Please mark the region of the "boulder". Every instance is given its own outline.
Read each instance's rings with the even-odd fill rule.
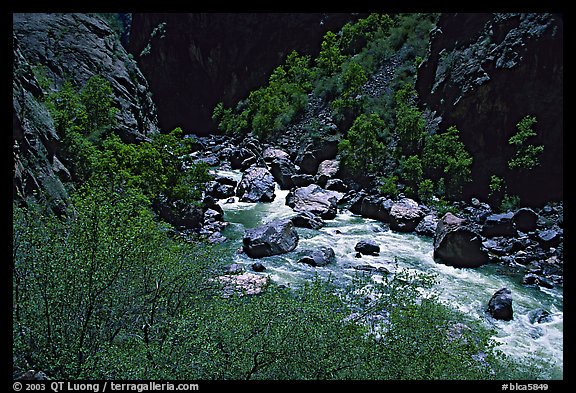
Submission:
[[[253,295],[261,293],[266,287],[268,285],[269,279],[266,275],[259,275],[247,272],[245,273],[219,276],[218,279],[223,286],[224,296],[229,296],[236,295],[240,296],[249,295]]]
[[[290,189],[294,187],[294,183],[292,179],[293,176],[296,175],[296,170],[295,166],[289,159],[285,158],[275,158],[269,165],[271,173],[275,180],[279,185],[281,189],[286,190]]]
[[[161,201],[156,204],[156,210],[162,219],[176,227],[188,229],[199,229],[202,225],[204,217],[204,213],[201,207],[198,207],[179,200],[171,202],[167,201]]]
[[[325,160],[320,163],[316,174],[315,179],[316,183],[322,187],[325,187],[328,180],[334,178],[338,172],[340,164],[339,160],[335,159],[333,160]]]
[[[265,161],[269,163],[272,162],[277,159],[287,160],[291,159],[290,158],[289,154],[284,151],[283,150],[271,147],[267,147],[262,153],[262,156]]]
[[[286,253],[295,249],[298,243],[299,238],[294,226],[290,220],[274,220],[259,227],[246,230],[243,239],[243,250],[250,258],[259,258]]]
[[[273,176],[266,168],[258,167],[250,167],[245,171],[241,180],[238,185],[236,194],[241,202],[270,202],[274,200],[275,196],[275,182]]]
[[[492,214],[487,217],[482,228],[482,235],[486,237],[491,237],[504,236],[509,237],[516,236],[517,232],[514,226],[513,218],[514,214],[511,212],[506,213],[498,214]]]
[[[552,315],[546,310],[542,308],[532,310],[528,313],[528,317],[531,324],[534,324],[547,323],[552,321]]]
[[[434,257],[436,261],[456,267],[478,267],[489,262],[489,258],[487,253],[483,247],[481,237],[474,228],[466,224],[466,220],[458,217],[450,213],[446,213],[439,222],[434,237]]]
[[[548,248],[557,246],[560,242],[560,234],[558,230],[552,228],[550,229],[541,230],[537,232],[537,240],[542,247]]]
[[[378,244],[372,240],[363,240],[359,242],[358,242],[355,247],[355,251],[365,255],[376,255],[380,252],[380,248]]]
[[[323,227],[325,223],[322,218],[310,212],[306,211],[299,214],[291,219],[293,223],[296,227],[308,228],[317,230]]]
[[[527,233],[530,232],[535,231],[537,228],[538,215],[530,208],[521,208],[514,213],[513,217],[513,221],[517,230]]]
[[[420,207],[416,201],[408,198],[404,198],[393,204],[389,212],[390,220],[390,229],[401,232],[412,232],[416,227],[424,215]]]
[[[551,289],[552,287],[553,289],[553,284],[549,281],[542,277],[532,273],[531,273],[524,275],[522,282],[525,285],[536,285]]]
[[[430,214],[423,217],[415,228],[415,232],[420,235],[433,237],[436,231],[439,220],[437,216],[432,214]]]
[[[316,249],[303,251],[300,258],[298,262],[307,264],[316,267],[320,267],[335,262],[335,254],[333,249],[329,247],[321,247]]]
[[[327,190],[331,190],[340,192],[345,193],[348,191],[348,187],[344,182],[343,180],[339,179],[335,178],[337,179],[331,179],[327,180],[325,187]]]
[[[231,185],[219,183],[218,181],[212,181],[207,183],[206,188],[206,194],[207,194],[217,199],[223,199],[235,196],[235,187]]]
[[[385,197],[375,196],[367,196],[360,194],[351,205],[349,209],[352,213],[361,215],[363,217],[378,220],[384,222],[389,222],[391,218],[389,214],[393,204],[393,202]]]
[[[229,152],[229,156],[230,164],[232,169],[240,169],[243,167],[243,163],[248,159],[254,157],[254,153],[243,147],[239,147]]]
[[[309,174],[296,174],[291,177],[291,179],[295,187],[305,187],[310,185],[314,183],[314,176],[313,176]]]
[[[494,293],[488,304],[488,311],[492,317],[499,320],[503,320],[508,321],[513,319],[512,295],[511,291],[507,288],[503,288]]]
[[[342,194],[338,192],[326,190],[315,184],[313,184],[306,187],[297,188],[289,193],[286,198],[286,204],[292,208],[297,212],[310,212],[324,219],[332,219],[336,217],[337,211],[337,203],[342,199]]]
[[[251,265],[251,269],[256,272],[262,272],[266,270],[265,266],[261,263],[260,262],[256,262]]]

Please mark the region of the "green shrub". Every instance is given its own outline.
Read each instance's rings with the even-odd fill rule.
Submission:
[[[397,198],[400,192],[398,188],[398,177],[395,175],[389,175],[381,179],[382,184],[378,188],[380,193],[393,199]]]

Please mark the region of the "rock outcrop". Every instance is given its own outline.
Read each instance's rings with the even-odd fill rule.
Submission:
[[[526,115],[536,116],[537,122],[534,128],[538,134],[529,143],[545,146],[540,166],[525,173],[510,171],[503,173],[510,195],[519,195],[525,204],[538,205],[554,200],[562,199],[563,147],[563,16],[556,14],[514,14],[445,13],[441,15],[431,37],[429,55],[419,68],[416,86],[421,104],[431,112],[431,117],[440,120],[439,129],[444,130],[455,124],[461,132],[461,139],[474,159],[472,169],[473,182],[465,189],[466,195],[486,198],[489,191],[490,176],[507,168],[507,162],[515,153],[507,141],[516,131],[516,124]]]
[[[130,51],[135,57],[149,82],[157,102],[159,122],[163,129],[172,129],[178,126],[186,131],[204,135],[215,130],[216,126],[211,117],[214,106],[222,100],[228,108],[246,97],[251,90],[264,84],[275,67],[281,64],[292,50],[305,54],[318,54],[323,34],[329,30],[336,31],[347,22],[361,17],[365,14],[325,13],[191,13],[187,14],[167,13],[133,13],[130,37]]]
[[[30,13],[26,14],[13,14],[13,152],[14,162],[13,193],[16,200],[27,199],[37,192],[39,198],[45,199],[52,210],[61,213],[66,209],[69,191],[72,186],[70,172],[61,162],[58,156],[61,138],[56,131],[53,119],[44,102],[46,96],[59,88],[67,80],[80,87],[91,77],[99,74],[110,83],[114,94],[114,104],[118,109],[115,130],[126,142],[141,140],[158,131],[155,106],[152,101],[146,80],[135,63],[121,45],[113,30],[100,18],[86,14],[54,14]]]

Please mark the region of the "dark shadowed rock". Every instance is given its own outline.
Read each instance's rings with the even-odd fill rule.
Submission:
[[[546,310],[542,308],[541,308],[530,311],[528,314],[528,316],[530,323],[534,324],[547,323],[552,321],[552,315]]]
[[[510,237],[518,235],[514,226],[513,219],[514,214],[511,212],[507,213],[489,215],[486,219],[483,226],[482,231],[482,235],[488,237],[506,236]]]
[[[379,246],[375,241],[371,240],[361,240],[363,241],[358,242],[355,247],[355,251],[365,255],[376,255],[380,252],[380,248]]]
[[[510,290],[506,288],[503,288],[494,293],[488,304],[488,311],[492,317],[499,320],[503,320],[508,321],[513,319],[512,294]]]
[[[348,187],[344,182],[343,180],[339,179],[328,179],[326,183],[325,187],[327,190],[331,190],[340,192],[345,193],[348,191]]]
[[[266,168],[258,167],[250,167],[245,171],[241,180],[238,185],[236,194],[241,202],[270,202],[274,200],[275,196],[275,184],[273,176]]]
[[[391,218],[389,214],[393,204],[393,202],[385,197],[375,196],[364,196],[360,195],[352,204],[349,209],[352,213],[361,215],[362,217],[374,219],[384,222],[389,222]]]
[[[390,215],[390,229],[401,232],[410,232],[414,230],[422,218],[423,213],[417,202],[408,198],[404,198],[393,204],[390,210],[389,217]]]
[[[260,262],[256,262],[251,265],[251,269],[256,272],[262,272],[266,270],[265,266],[261,263]]]
[[[315,184],[313,184],[306,187],[297,188],[289,193],[286,198],[286,204],[292,208],[297,212],[310,212],[324,219],[332,219],[336,217],[337,211],[337,204],[343,196],[340,192],[325,190]]]
[[[168,201],[161,201],[156,204],[156,209],[161,217],[169,223],[177,227],[188,229],[198,229],[202,226],[204,213],[202,208],[184,202],[180,200],[170,202]]]
[[[514,213],[513,220],[517,230],[527,233],[530,232],[535,231],[537,228],[538,215],[530,208],[521,208]]]
[[[291,219],[293,223],[296,227],[308,228],[313,229],[318,229],[323,228],[325,224],[324,220],[320,217],[309,211],[307,211],[300,213]]]
[[[554,229],[548,229],[544,230],[537,231],[537,239],[540,244],[544,247],[548,248],[557,246],[560,242],[560,234],[558,230]]]
[[[296,174],[291,177],[291,179],[295,187],[305,187],[310,185],[314,183],[314,176],[307,174]]]
[[[289,159],[285,158],[274,158],[269,165],[270,171],[275,180],[279,185],[282,190],[288,190],[294,187],[294,183],[292,179],[293,176],[296,175],[296,170],[295,166]]]
[[[246,230],[243,240],[243,250],[250,258],[259,258],[286,253],[294,250],[297,246],[299,238],[290,220],[275,220],[256,228]]]
[[[527,113],[537,118],[537,135],[529,142],[536,145],[545,144],[539,167],[523,173],[508,171],[503,177],[510,195],[518,195],[525,204],[537,206],[552,199],[561,199],[563,194],[563,67],[563,14],[543,13],[442,13],[431,35],[428,58],[419,66],[416,87],[421,104],[434,113],[434,117],[440,118],[439,129],[443,130],[452,125],[458,125],[462,141],[474,159],[472,166],[473,181],[466,187],[465,193],[483,198],[488,198],[490,177],[507,166],[507,160],[515,153],[508,141],[516,131],[516,125]]]
[[[554,286],[551,282],[540,276],[532,273],[531,273],[524,275],[522,282],[525,285],[536,285],[551,289],[551,288],[555,287]]]
[[[329,247],[321,247],[316,249],[310,250],[306,250],[299,254],[303,256],[301,256],[298,262],[307,264],[312,266],[317,267],[325,266],[335,261],[335,254],[333,249]]]
[[[477,267],[489,262],[489,257],[483,247],[481,237],[473,228],[466,224],[466,220],[455,216],[451,213],[446,213],[444,217],[439,221],[434,238],[434,257],[436,261],[456,267]]]

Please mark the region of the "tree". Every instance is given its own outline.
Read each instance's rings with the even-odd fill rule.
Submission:
[[[324,36],[321,46],[320,52],[315,61],[321,75],[329,76],[338,72],[345,58],[341,53],[339,45],[339,41],[337,35],[331,31],[328,31]]]
[[[380,165],[384,160],[386,152],[386,148],[382,140],[382,136],[385,132],[385,125],[382,119],[376,114],[362,114],[355,119],[352,126],[348,131],[346,139],[343,139],[339,144],[339,151],[342,157],[344,165],[356,171],[367,171],[371,173],[375,173],[380,169]]]
[[[446,132],[433,135],[426,139],[423,154],[423,163],[427,177],[438,182],[442,181],[445,186],[447,195],[453,197],[459,196],[462,191],[463,186],[471,180],[471,167],[473,159],[459,138],[459,130],[455,127],[451,125]]]
[[[525,116],[516,126],[517,132],[509,138],[509,144],[515,146],[516,151],[514,157],[507,162],[510,169],[526,170],[530,170],[540,165],[539,158],[544,149],[544,145],[539,145],[527,144],[527,140],[537,135],[533,128],[537,121],[535,117],[531,116]]]

